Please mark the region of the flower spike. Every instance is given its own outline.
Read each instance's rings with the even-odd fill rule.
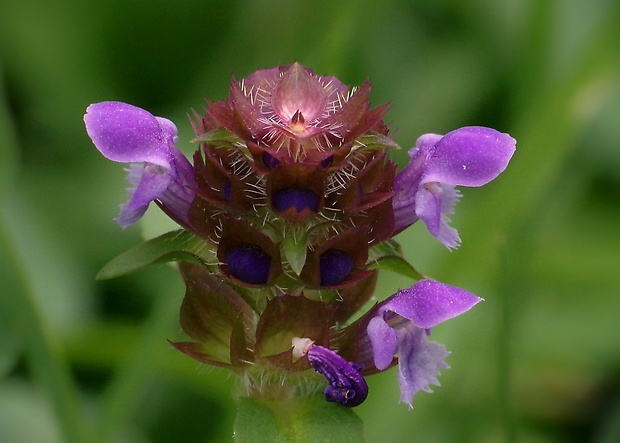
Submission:
[[[457,186],[479,187],[496,178],[507,166],[515,150],[516,141],[508,135],[485,127],[464,127],[443,135],[423,134],[410,151],[410,163],[399,173],[388,152],[397,147],[383,121],[388,106],[370,107],[370,81],[352,89],[335,77],[319,75],[298,63],[259,70],[239,81],[233,77],[227,99],[208,103],[204,114],[193,113],[196,149],[190,163],[177,148],[177,128],[171,121],[120,101],[91,104],[84,117],[87,133],[103,156],[115,162],[128,163],[129,201],[122,205],[117,222],[124,227],[138,221],[153,200],[183,230],[166,234],[122,257],[131,271],[141,263],[177,261],[187,289],[180,310],[180,326],[187,339],[169,341],[176,349],[201,362],[234,370],[245,383],[247,395],[276,402],[316,391],[323,376],[325,400],[347,407],[359,406],[369,395],[365,377],[397,366],[401,401],[411,406],[416,392],[432,390],[449,353],[443,345],[428,340],[431,328],[465,312],[482,300],[465,290],[424,278],[360,313],[374,297],[380,270],[394,270],[415,279],[423,277],[406,260],[393,236],[421,218],[431,234],[451,249],[460,243],[458,232],[447,224],[460,195]]]

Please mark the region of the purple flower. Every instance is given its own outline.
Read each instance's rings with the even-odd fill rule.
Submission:
[[[399,383],[401,391],[401,401],[407,403],[411,408],[413,395],[420,390],[431,392],[430,384],[438,384],[437,377],[441,368],[449,368],[444,360],[449,353],[444,346],[427,340],[431,328],[449,319],[457,316],[467,311],[482,299],[462,289],[430,280],[422,280],[411,287],[400,291],[376,307],[366,329],[372,348],[374,363],[377,369],[382,370],[389,368],[393,362],[394,356],[398,355]]]
[[[187,225],[190,206],[194,196],[192,189],[195,185],[193,168],[189,162],[176,147],[177,131],[176,126],[169,120],[155,116],[140,108],[120,102],[104,102],[90,105],[84,118],[88,134],[99,151],[108,159],[117,162],[130,163],[127,179],[133,187],[129,189],[130,200],[121,206],[120,215],[115,219],[121,226],[126,227],[137,221],[145,212],[151,201],[158,201],[166,213],[181,224]]]
[[[453,213],[454,204],[458,201],[460,194],[455,188],[456,185],[472,187],[482,186],[495,178],[505,169],[515,150],[516,141],[507,134],[486,127],[464,127],[448,133],[444,136],[433,134],[425,134],[416,140],[416,146],[408,152],[412,160],[396,177],[393,189],[397,192],[393,199],[393,205],[395,217],[395,233],[399,232],[419,219],[423,220],[430,232],[449,248],[457,248],[461,240],[456,230],[448,225],[449,215]]]

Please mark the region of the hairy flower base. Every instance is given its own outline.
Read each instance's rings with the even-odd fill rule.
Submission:
[[[402,401],[411,406],[416,391],[430,391],[449,352],[441,345],[428,340],[431,328],[467,311],[482,299],[462,289],[425,279],[393,295],[377,295],[379,302],[366,312],[357,313],[373,296],[379,269],[389,269],[418,279],[421,275],[405,261],[393,236],[420,219],[434,236],[450,249],[461,243],[457,231],[447,224],[460,195],[455,186],[482,186],[505,170],[517,143],[508,135],[486,127],[463,127],[445,135],[425,134],[417,139],[409,164],[399,173],[387,152],[396,147],[383,120],[387,107],[369,108],[370,82],[353,89],[331,76],[320,76],[298,63],[257,71],[240,81],[232,80],[228,98],[208,104],[208,108],[192,122],[198,146],[190,163],[178,150],[175,124],[134,106],[114,101],[90,105],[84,118],[88,134],[101,154],[110,160],[129,164],[129,201],[122,205],[117,221],[123,228],[139,220],[152,201],[183,228],[183,234],[162,236],[140,250],[138,261],[146,263],[177,261],[187,288],[180,313],[181,327],[191,341],[171,342],[176,349],[201,362],[231,369],[245,379],[249,395],[282,398],[323,388],[326,400],[350,407],[359,405],[369,396],[365,377],[397,365]]]

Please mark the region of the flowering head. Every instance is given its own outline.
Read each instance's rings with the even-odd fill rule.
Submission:
[[[516,144],[510,136],[485,127],[460,128],[443,136],[428,134],[420,137],[410,152],[411,161],[400,173],[387,152],[397,147],[382,120],[387,107],[369,108],[370,83],[353,90],[334,77],[320,76],[298,63],[259,71],[231,85],[229,98],[211,104],[193,123],[198,146],[191,164],[176,147],[176,126],[135,106],[110,101],[89,106],[85,119],[87,130],[99,152],[112,161],[131,163],[129,179],[133,186],[130,201],[122,207],[118,222],[125,226],[137,220],[153,200],[182,227],[183,233],[150,243],[145,253],[154,255],[152,261],[177,261],[187,289],[181,308],[181,327],[190,340],[171,344],[194,359],[236,371],[246,383],[248,395],[259,396],[290,396],[322,388],[326,399],[351,408],[360,404],[369,396],[365,377],[397,365],[402,401],[411,405],[413,395],[420,390],[430,391],[448,354],[444,347],[427,339],[431,328],[468,310],[481,300],[465,290],[423,278],[405,260],[393,236],[421,218],[431,233],[450,248],[460,241],[456,231],[446,224],[459,195],[453,186],[480,186],[492,180],[505,169]],[[373,298],[379,270],[388,268],[421,280],[376,304],[365,312],[359,312]]]

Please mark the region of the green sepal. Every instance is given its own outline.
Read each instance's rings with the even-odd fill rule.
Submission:
[[[396,256],[403,257],[402,249],[399,243],[392,239],[381,242],[369,249],[369,254],[368,261],[371,262],[377,260],[382,257],[387,256]]]
[[[127,274],[143,268],[149,265],[177,261],[185,261],[197,263],[204,263],[204,254],[208,251],[203,240],[184,230],[175,230],[137,245],[116,257],[106,264],[96,275],[96,279],[101,280],[113,278]]]
[[[222,146],[227,147],[235,147],[241,145],[241,141],[238,136],[234,135],[229,131],[222,128],[218,128],[205,133],[191,140],[192,143],[204,143],[212,145]]]
[[[320,442],[343,443],[365,443],[363,422],[353,410],[334,403],[327,402],[322,394],[317,394],[309,397],[273,400],[250,398],[241,398],[234,427],[234,443],[315,443]]]
[[[394,140],[387,136],[382,135],[377,133],[368,133],[359,137],[356,141],[357,145],[357,149],[367,150],[374,149],[402,149]]]
[[[196,346],[185,344],[183,349],[176,347],[194,358],[212,364],[214,360],[225,365],[233,364],[231,356],[233,352],[238,356],[244,355],[248,361],[253,360],[253,356],[245,352],[249,346],[246,334],[251,335],[251,320],[253,313],[250,307],[232,287],[224,283],[218,275],[213,274],[204,266],[188,263],[180,263],[179,268],[186,285],[186,290],[180,311],[180,325],[184,332],[198,343]],[[241,323],[240,333],[234,329]]]
[[[281,243],[281,251],[294,272],[298,275],[300,275],[305,264],[307,252],[307,242],[308,232],[305,230],[292,230],[288,230]]]
[[[331,320],[330,310],[324,303],[310,300],[303,296],[293,296],[286,294],[282,294],[267,301],[266,307],[262,313],[256,327],[256,354],[261,357],[278,354],[291,349],[293,337],[311,337],[314,342],[324,346],[328,345]]]

